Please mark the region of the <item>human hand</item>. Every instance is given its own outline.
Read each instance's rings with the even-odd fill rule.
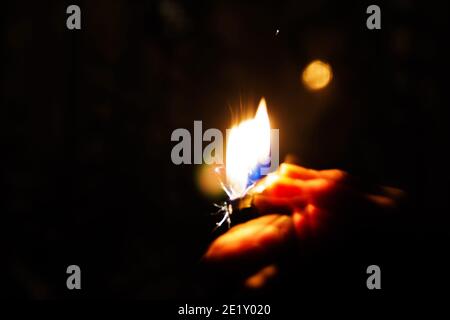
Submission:
[[[374,227],[384,224],[386,215],[397,207],[404,194],[401,190],[389,187],[364,186],[348,174],[340,170],[313,170],[290,164],[282,164],[277,172],[260,182],[264,187],[262,191],[254,195],[253,203],[262,216],[234,227],[212,242],[203,259],[219,269],[234,273],[234,279],[241,281],[248,288],[260,288],[276,275],[279,270],[276,264],[277,257],[287,250],[296,250],[298,244],[302,245],[312,238],[319,238],[325,235],[349,232],[349,226],[355,230],[370,223]]]

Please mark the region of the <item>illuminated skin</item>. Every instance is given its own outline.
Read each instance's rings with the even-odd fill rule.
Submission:
[[[396,207],[399,201],[403,196],[403,192],[395,188],[381,187],[377,194],[363,192],[344,171],[336,170],[324,170],[320,171],[308,169],[290,164],[282,164],[268,186],[254,198],[254,204],[263,216],[235,226],[212,243],[204,256],[204,260],[212,265],[241,269],[243,275],[248,275],[244,279],[244,285],[249,288],[257,289],[261,287],[277,273],[277,266],[272,264],[271,257],[294,240],[300,241],[306,237],[315,237],[336,225],[336,219],[342,220],[348,218],[354,219],[355,216],[347,215],[346,211],[356,211],[362,216],[361,212],[373,212],[377,214],[381,212],[387,212]],[[287,210],[291,211],[291,215],[281,215],[275,213]],[[368,214],[366,218],[373,218]]]

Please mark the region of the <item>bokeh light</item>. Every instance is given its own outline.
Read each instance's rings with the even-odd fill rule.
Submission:
[[[302,74],[302,79],[303,83],[308,89],[313,90],[318,90],[322,89],[327,86],[330,82],[332,78],[332,70],[331,66],[327,63],[320,60],[314,60],[305,68]]]
[[[216,198],[224,193],[223,191],[216,173],[214,171],[215,166],[211,165],[205,165],[200,166],[197,171],[197,185],[202,194],[208,197],[212,198]]]

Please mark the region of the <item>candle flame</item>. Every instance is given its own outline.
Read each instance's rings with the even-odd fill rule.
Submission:
[[[268,164],[270,157],[270,123],[267,111],[266,101],[263,97],[259,104],[256,114],[254,118],[244,121],[232,128],[227,139],[226,160],[226,178],[229,196],[231,200],[244,196],[249,187],[250,178],[249,177],[252,172],[260,166]]]

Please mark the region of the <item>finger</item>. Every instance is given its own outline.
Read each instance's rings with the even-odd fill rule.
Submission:
[[[317,170],[305,168],[297,165],[286,163],[282,163],[278,170],[279,175],[294,179],[308,180],[313,179],[321,178],[328,179],[335,181],[343,181],[348,175],[347,173],[341,170],[337,169]]]
[[[266,286],[278,273],[278,268],[275,264],[271,264],[265,267],[264,267],[252,276],[248,277],[244,283],[244,285],[247,289],[256,290],[260,289]]]
[[[294,227],[296,236],[299,239],[303,239],[306,237],[308,220],[306,216],[304,211],[296,210],[298,211],[293,212],[292,217]]]
[[[298,239],[305,239],[309,237],[317,235],[325,229],[326,225],[326,210],[317,207],[309,203],[303,210],[295,210],[292,215],[293,223],[295,229],[296,235]]]
[[[262,192],[262,194],[268,195],[276,197],[287,197],[285,198],[302,196],[307,197],[312,193],[314,194],[320,191],[325,189],[330,182],[325,179],[318,178],[318,179],[305,180],[295,179],[283,176],[276,176],[265,188]]]
[[[369,194],[365,194],[364,197],[375,205],[385,209],[393,209],[397,207],[397,202],[395,198],[379,195]]]
[[[345,172],[341,170],[337,169],[329,169],[325,170],[320,170],[319,173],[320,177],[323,178],[332,180],[336,182],[343,182],[347,180],[348,178],[348,174]]]
[[[272,214],[273,215],[266,215],[261,217],[236,226],[218,238],[212,243],[204,257],[209,262],[241,266],[244,264],[258,265],[269,255],[281,248],[286,241],[293,236],[293,227],[291,218],[289,216]]]
[[[268,200],[273,199],[276,203],[286,203],[291,201],[291,208],[303,208],[305,203],[310,203],[319,207],[329,207],[334,205],[349,191],[343,186],[337,182],[321,178],[308,180],[304,180],[294,179],[282,176],[278,176],[263,190],[261,194],[267,197]]]
[[[278,197],[262,195],[255,195],[253,198],[253,204],[257,209],[260,214],[271,213],[275,212],[281,214],[291,214],[296,208],[300,208],[305,207],[307,203],[306,198],[300,196],[287,198],[288,197]]]
[[[286,163],[282,163],[279,168],[278,171],[279,175],[294,179],[308,180],[311,179],[320,178],[320,173],[317,171],[312,169],[308,169],[297,165]]]

